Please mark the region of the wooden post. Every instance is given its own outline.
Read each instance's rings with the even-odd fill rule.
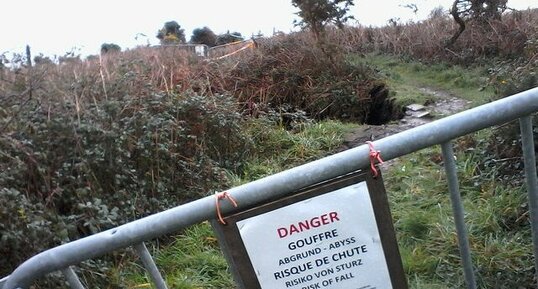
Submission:
[[[28,45],[26,45],[26,57],[27,69],[26,80],[28,95],[28,99],[31,99],[32,97],[33,84],[32,77],[32,63],[30,46]]]
[[[26,45],[26,54],[27,62],[27,66],[31,68],[32,67],[32,63],[30,47],[29,45]]]

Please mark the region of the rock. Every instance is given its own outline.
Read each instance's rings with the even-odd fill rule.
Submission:
[[[406,108],[412,111],[418,111],[426,109],[424,105],[416,104],[413,104],[406,106]]]
[[[415,117],[420,118],[422,118],[430,115],[430,111],[424,111],[426,112],[419,113],[415,115]]]

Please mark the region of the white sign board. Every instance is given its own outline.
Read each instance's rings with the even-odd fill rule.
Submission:
[[[302,289],[324,288],[329,289],[375,289],[392,289],[391,281],[366,181],[362,182],[295,203],[258,215],[238,221],[237,227],[261,287],[265,289],[293,288]]]

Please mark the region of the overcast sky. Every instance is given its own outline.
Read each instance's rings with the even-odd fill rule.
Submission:
[[[116,43],[124,49],[147,44],[157,44],[156,33],[166,21],[175,20],[184,28],[188,40],[194,28],[207,26],[218,34],[229,31],[237,31],[246,36],[261,32],[265,35],[272,35],[273,30],[288,32],[292,30],[296,11],[289,0],[155,0],[148,1],[100,0],[85,1],[79,0],[55,0],[51,1],[39,0],[2,0],[0,20],[0,54],[7,52],[23,52],[26,44],[31,46],[33,54],[62,55],[74,49],[83,55],[98,54],[102,43]],[[447,9],[454,0],[356,0],[351,13],[361,24],[378,26],[386,24],[389,18],[399,18],[403,21],[424,19],[434,7],[441,6]],[[538,7],[538,0],[508,0],[508,6],[518,9],[525,9],[529,7]],[[416,15],[410,9],[402,6],[409,3],[415,3],[419,9]]]

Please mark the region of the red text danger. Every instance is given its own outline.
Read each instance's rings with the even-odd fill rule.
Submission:
[[[280,238],[284,238],[285,237],[290,236],[296,233],[300,233],[315,228],[335,222],[339,221],[338,212],[330,212],[319,216],[313,217],[314,218],[304,220],[297,223],[291,224],[289,226],[283,227],[277,229],[277,233]]]

